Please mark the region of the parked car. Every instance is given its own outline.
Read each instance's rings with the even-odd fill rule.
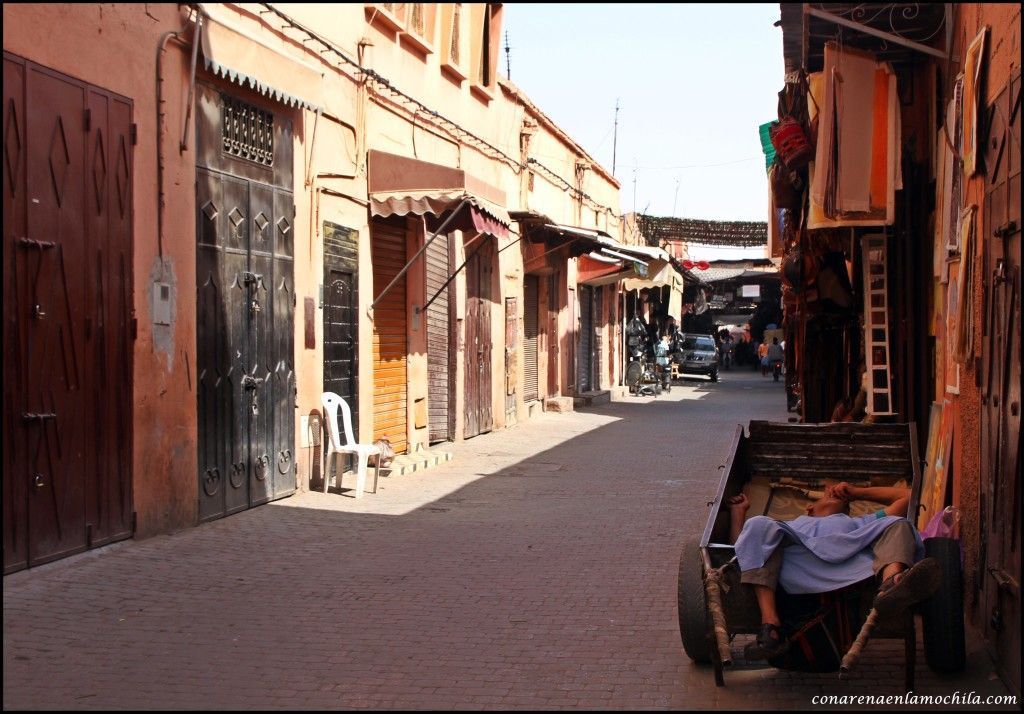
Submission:
[[[696,374],[709,377],[711,381],[718,382],[720,359],[718,348],[713,337],[709,335],[690,333],[682,333],[676,358],[680,373]]]

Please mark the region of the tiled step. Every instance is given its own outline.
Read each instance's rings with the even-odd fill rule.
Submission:
[[[438,449],[426,449],[420,448],[412,453],[397,455],[389,467],[381,469],[381,476],[400,476],[434,467],[453,459],[452,453]]]
[[[578,408],[602,405],[611,402],[611,392],[607,390],[593,390],[578,394],[574,399],[574,408]]]

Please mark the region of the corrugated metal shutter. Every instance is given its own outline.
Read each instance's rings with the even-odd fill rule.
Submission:
[[[593,300],[593,289],[588,286],[579,286],[578,297],[580,313],[580,333],[578,339],[577,372],[577,391],[582,392],[591,390],[592,351],[593,322],[592,318]]]
[[[451,439],[450,418],[450,396],[453,391],[450,381],[449,359],[450,349],[449,296],[450,286],[437,293],[449,278],[449,237],[440,234],[428,245],[426,253],[426,289],[427,299],[437,296],[426,311],[426,321],[428,346],[429,412],[429,438],[431,442]]]
[[[527,275],[524,282],[524,401],[531,401],[539,398],[538,387],[538,277]]]
[[[599,286],[594,289],[593,304],[594,326],[593,360],[592,371],[592,389],[602,389],[601,383],[602,361],[604,352],[603,347],[603,341],[605,337],[604,308],[603,304],[605,292],[603,286]]]
[[[374,440],[387,437],[397,454],[407,451],[407,336],[406,281],[404,276],[384,297],[374,310],[373,356],[374,372]],[[404,218],[381,219],[374,218],[371,227],[374,298],[378,296],[404,266],[406,261],[406,234]]]

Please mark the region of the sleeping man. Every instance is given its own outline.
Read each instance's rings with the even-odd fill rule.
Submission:
[[[922,558],[923,545],[917,531],[906,518],[910,494],[909,489],[893,487],[858,487],[844,482],[826,488],[824,496],[808,505],[805,515],[786,522],[758,515],[744,522],[750,503],[745,493],[728,500],[731,518],[731,535],[741,573],[741,582],[754,586],[762,623],[756,642],[747,647],[747,659],[768,659],[784,653],[789,647],[781,632],[781,622],[776,609],[776,588],[779,584],[790,594],[829,592],[854,584],[874,575],[881,582],[873,606],[883,618],[891,616],[932,595],[939,588],[941,573],[938,562],[933,558]],[[848,516],[850,500],[866,499],[886,506],[882,509],[858,518]]]

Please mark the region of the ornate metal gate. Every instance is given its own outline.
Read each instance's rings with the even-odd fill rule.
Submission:
[[[325,221],[323,226],[324,246],[324,294],[323,305],[324,335],[323,339],[324,355],[323,389],[338,394],[350,407],[354,432],[358,435],[358,359],[357,340],[358,330],[357,231]],[[353,456],[345,454],[344,469],[352,467]]]
[[[293,353],[294,333],[292,142],[291,122],[267,108],[235,99],[210,86],[200,85],[197,94],[197,316],[200,521],[210,520],[288,495],[295,491],[294,428],[295,385]]]

